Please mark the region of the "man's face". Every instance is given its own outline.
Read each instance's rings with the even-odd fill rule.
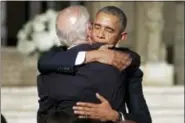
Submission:
[[[92,30],[92,38],[93,42],[103,43],[110,44],[114,44],[114,45],[118,43],[118,41],[121,37],[120,32],[120,23],[119,18],[116,17],[116,16],[102,12],[101,12],[97,14],[95,19],[93,23]]]

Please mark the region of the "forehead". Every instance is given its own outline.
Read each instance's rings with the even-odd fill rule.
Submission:
[[[94,23],[99,24],[103,26],[116,27],[120,24],[119,18],[111,14],[106,13],[102,12],[99,12],[96,16],[95,21],[94,19]]]

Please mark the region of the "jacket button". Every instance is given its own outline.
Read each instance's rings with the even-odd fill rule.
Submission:
[[[69,70],[71,68],[65,67],[64,70]]]

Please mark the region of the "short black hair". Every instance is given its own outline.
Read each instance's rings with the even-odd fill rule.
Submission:
[[[127,19],[126,15],[120,8],[113,6],[107,6],[102,8],[96,13],[98,13],[102,12],[113,15],[119,18],[120,20],[120,25],[121,23],[120,27],[120,31],[122,32],[125,30],[127,23]]]

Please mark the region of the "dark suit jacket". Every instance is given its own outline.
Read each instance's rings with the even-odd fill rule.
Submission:
[[[56,91],[56,93],[50,95],[54,100],[48,100],[44,91],[49,89],[47,88],[53,86],[50,89],[50,93],[52,89],[56,90],[60,90],[61,85],[60,87],[61,81],[64,76],[56,78],[61,75],[56,74],[58,73],[73,73],[73,75],[78,74],[89,78],[89,74],[84,74],[87,72],[85,68],[89,67],[95,70],[100,66],[100,72],[102,69],[102,77],[110,74],[104,71],[110,70],[115,72],[115,77],[114,76],[108,77],[110,76],[104,77],[112,84],[108,85],[111,86],[116,85],[111,83],[112,80],[121,80],[117,82],[119,86],[117,86],[109,92],[108,89],[103,92],[103,96],[109,100],[112,105],[114,109],[122,111],[124,114],[126,119],[130,120],[129,119],[137,121],[139,123],[151,123],[151,118],[145,101],[143,95],[141,83],[142,79],[142,72],[138,68],[140,61],[136,54],[127,49],[116,49],[127,52],[131,52],[132,57],[136,59],[132,61],[139,61],[131,64],[128,68],[126,73],[122,72],[122,73],[118,74],[118,73],[114,67],[107,65],[103,65],[99,63],[93,63],[82,66],[79,68],[74,66],[74,62],[78,51],[86,51],[92,49],[94,47],[89,48],[82,46],[84,47],[78,48],[73,48],[72,50],[68,50],[64,52],[60,52],[59,49],[52,52],[47,53],[41,57],[38,63],[38,67],[40,72],[47,74],[47,73],[58,72],[47,75],[44,77],[39,77],[38,88],[40,99],[40,107],[39,112],[47,111],[52,109],[53,110],[57,110],[56,106],[60,106],[60,107],[68,105],[69,107],[75,104],[73,103],[78,100],[82,101],[97,102],[96,98],[91,95],[99,90],[96,88],[91,88],[92,92],[85,92],[91,96],[91,98],[87,98],[80,96],[78,96],[82,98],[74,98],[74,102],[65,102],[61,105],[56,105],[58,101],[54,99],[61,99],[62,96]],[[128,104],[129,114],[126,113],[125,108],[125,102]],[[109,93],[112,93],[116,95],[115,92],[117,92],[117,98],[112,98]],[[45,89],[43,88],[47,86],[46,81],[49,81],[50,85]],[[128,82],[122,80],[125,79],[124,75],[127,75]],[[93,80],[89,83],[97,82],[96,78]],[[50,80],[48,79],[54,77],[57,79]],[[70,77],[71,79],[66,82],[72,82],[72,78]],[[65,86],[62,90],[66,89],[68,85]],[[119,78],[120,74],[123,77]],[[91,75],[91,78],[95,78]],[[73,83],[69,83],[70,86]],[[102,83],[103,86],[106,83]],[[99,88],[103,88],[101,85]],[[97,75],[94,74],[94,76],[99,76]],[[86,80],[82,81],[85,83]],[[40,81],[44,79],[45,81]],[[85,90],[90,90],[89,88]],[[53,98],[52,96],[57,96]],[[107,67],[107,70],[104,69]],[[75,88],[71,89],[75,90]],[[70,98],[64,97],[68,99]],[[55,106],[51,105],[55,104]],[[90,100],[83,100],[88,99]],[[98,47],[96,46],[94,48]],[[70,56],[75,56],[73,57]],[[95,73],[97,72],[92,72]]]
[[[4,116],[1,114],[1,123],[7,123],[7,122]]]

